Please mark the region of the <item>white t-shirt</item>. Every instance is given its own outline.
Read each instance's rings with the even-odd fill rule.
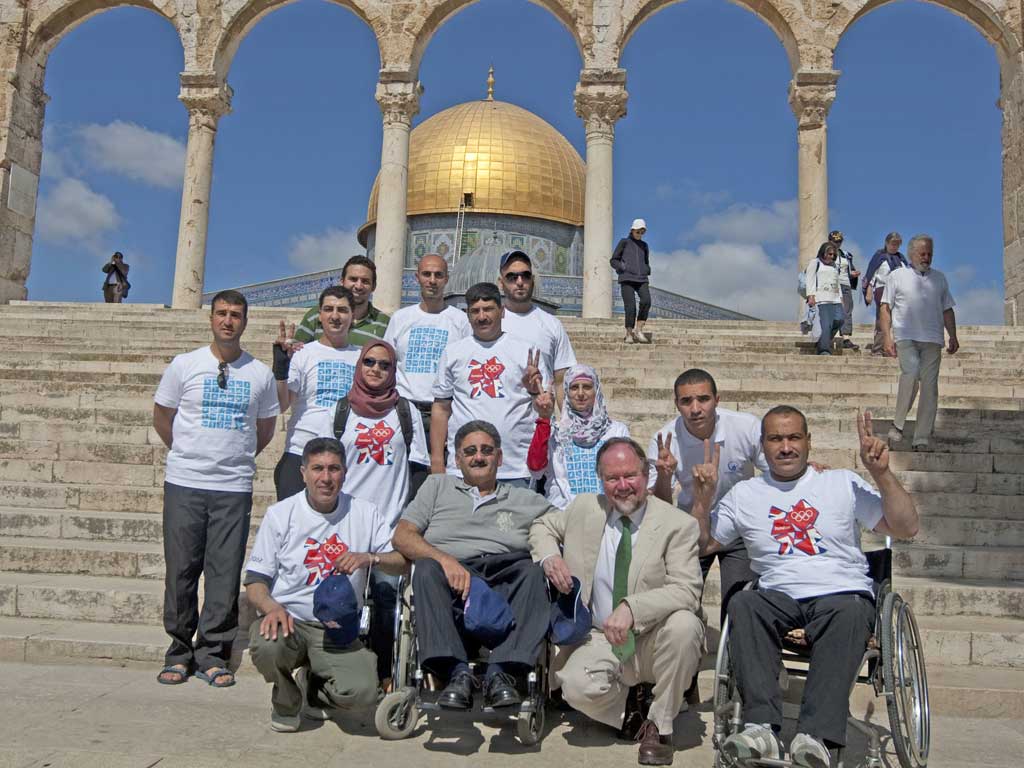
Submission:
[[[893,334],[896,341],[907,340],[943,344],[945,340],[943,317],[944,311],[954,307],[955,303],[950,293],[947,280],[942,272],[934,269],[922,274],[913,268],[901,268],[892,272],[888,277],[882,299],[891,308]]]
[[[808,264],[805,271],[806,293],[808,297],[814,296],[816,303],[841,303],[842,299],[839,270],[836,265],[827,265],[815,257]]]
[[[517,313],[505,307],[503,312],[502,329],[527,341],[542,352],[547,368],[553,371],[559,371],[577,364],[577,360],[570,341],[563,325],[557,317],[533,305],[527,313]]]
[[[546,496],[549,502],[560,509],[565,509],[577,495],[586,493],[603,494],[603,485],[597,474],[596,461],[597,452],[608,439],[615,437],[629,437],[629,428],[621,422],[611,421],[607,430],[600,440],[592,447],[580,447],[571,441],[565,451],[558,450],[553,433],[549,443],[548,464],[546,470],[547,481],[546,488]]]
[[[613,600],[615,556],[622,537],[621,514],[613,511],[606,520],[595,569],[590,604],[594,628],[600,629],[614,610]],[[635,552],[638,541],[643,532],[642,524],[646,511],[646,503],[643,508],[639,509],[630,516],[631,526],[631,550]]]
[[[521,383],[527,365],[529,353],[535,346],[505,331],[498,339],[488,342],[479,341],[472,335],[450,345],[443,352],[433,390],[434,399],[452,399],[452,414],[448,426],[448,473],[461,476],[455,464],[454,436],[460,427],[471,420],[482,419],[494,425],[502,438],[503,464],[498,470],[498,479],[525,478],[531,476],[526,464],[527,452],[533,436],[535,420],[531,397]],[[540,366],[542,375],[550,382],[551,372],[542,358]]]
[[[273,374],[267,366],[243,351],[239,358],[227,366],[227,388],[221,389],[217,383],[219,362],[207,345],[190,352],[176,356],[165,371],[153,399],[160,406],[177,409],[172,428],[172,446],[166,461],[166,482],[192,489],[251,492],[254,473],[257,442],[257,420],[279,416],[279,406]]]
[[[377,506],[390,528],[394,528],[404,508],[408,494],[410,472],[409,461],[429,466],[430,462],[422,419],[418,411],[410,403],[410,411],[413,435],[408,456],[397,409],[392,409],[383,419],[365,418],[350,410],[341,441],[346,453],[346,474],[343,486],[344,491],[353,497],[371,502]],[[329,418],[321,420],[318,436],[333,437],[333,410]]]
[[[713,440],[722,446],[719,467],[719,478],[715,501],[720,499],[738,482],[753,477],[755,468],[767,473],[768,467],[760,443],[760,421],[756,416],[719,407],[716,410],[716,423]],[[677,506],[685,511],[691,510],[693,495],[692,467],[704,463],[704,441],[695,437],[687,430],[682,416],[678,416],[663,427],[651,440],[648,447],[648,459],[650,467],[649,488],[653,488],[657,478],[655,466],[658,454],[657,438],[660,434],[663,440],[672,434],[671,450],[678,461],[676,476],[680,489],[677,499]]]
[[[894,270],[890,268],[887,258],[883,258],[872,278],[871,284],[873,290],[880,288],[884,288],[887,282],[888,276],[894,272],[905,267],[901,265]]]
[[[391,318],[383,338],[397,350],[397,388],[400,396],[417,403],[429,403],[433,400],[432,389],[441,355],[447,345],[473,334],[465,311],[449,306],[439,313],[427,313],[418,304],[400,309]]]
[[[291,406],[292,414],[288,422],[286,452],[301,456],[306,443],[311,439],[321,435],[320,424],[325,418],[332,419],[337,401],[349,393],[361,349],[352,345],[337,349],[318,341],[308,343],[293,356],[289,367],[288,390],[297,394]]]
[[[839,279],[841,288],[846,289],[851,289],[851,277],[850,273],[851,267],[851,261],[849,257],[844,254],[838,257],[837,262],[839,273]]]
[[[741,537],[751,558],[751,569],[760,576],[759,588],[780,591],[795,599],[852,591],[872,592],[872,584],[866,559],[860,548],[860,525],[872,531],[883,518],[880,494],[859,476],[848,470],[831,470],[819,473],[809,466],[804,475],[796,481],[778,482],[767,474],[737,484],[715,507],[711,516],[711,536],[726,547]]]
[[[271,596],[293,616],[303,621],[317,621],[312,611],[315,588],[330,574],[334,561],[348,551],[363,553],[384,553],[392,551],[390,528],[374,504],[341,493],[334,511],[326,515],[310,508],[304,490],[269,507],[259,528],[246,570],[272,578]],[[362,607],[367,577],[367,568],[348,575],[354,591]]]

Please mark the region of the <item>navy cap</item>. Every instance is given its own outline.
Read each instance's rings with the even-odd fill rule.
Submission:
[[[360,611],[357,598],[348,576],[343,574],[333,574],[322,581],[315,591],[313,601],[313,611],[315,618],[323,624],[329,637],[335,642],[341,645],[348,645],[357,639],[359,631]]]
[[[532,262],[529,256],[522,250],[512,250],[505,252],[500,258],[499,269],[503,271],[508,262],[514,259],[524,260],[532,266]]]
[[[549,633],[551,641],[557,645],[573,645],[583,642],[589,634],[592,627],[592,618],[590,610],[583,602],[581,594],[581,584],[578,578],[572,576],[572,589],[567,595],[557,591],[556,598],[551,606]]]
[[[503,642],[515,625],[515,618],[510,606],[503,596],[494,591],[480,577],[472,576],[470,590],[464,606],[464,625],[466,630],[485,646],[493,649]]]

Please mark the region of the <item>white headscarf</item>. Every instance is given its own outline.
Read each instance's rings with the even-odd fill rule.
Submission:
[[[591,366],[579,364],[569,368],[565,374],[563,400],[561,414],[555,430],[556,443],[563,451],[571,442],[581,447],[593,447],[608,429],[611,423],[597,373]],[[593,382],[595,397],[590,414],[580,414],[573,409],[570,402],[569,392],[572,382],[582,378]]]

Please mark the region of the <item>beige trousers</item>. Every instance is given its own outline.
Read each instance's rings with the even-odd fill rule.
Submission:
[[[899,380],[894,421],[894,426],[902,431],[905,425],[907,414],[920,390],[915,429],[912,444],[927,443],[931,437],[936,417],[938,398],[938,382],[943,348],[942,344],[902,340],[896,342],[897,351],[901,372]]]
[[[654,684],[654,698],[649,715],[662,735],[672,734],[674,719],[681,709],[685,692],[698,668],[704,649],[704,625],[696,615],[687,611],[677,611],[636,639],[636,654],[622,664],[613,654],[611,646],[600,630],[593,630],[589,638],[581,645],[556,649],[552,667],[552,688],[561,687],[564,699],[574,708],[595,720],[617,728],[622,725],[629,688],[641,682]]]

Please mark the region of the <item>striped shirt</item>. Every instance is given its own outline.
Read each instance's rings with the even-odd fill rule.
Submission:
[[[386,329],[390,320],[390,316],[374,307],[371,301],[368,313],[361,320],[353,322],[348,335],[348,344],[361,348],[368,341],[383,338]],[[305,313],[295,333],[295,340],[305,343],[318,339],[324,334],[319,321],[319,306],[313,306]]]

